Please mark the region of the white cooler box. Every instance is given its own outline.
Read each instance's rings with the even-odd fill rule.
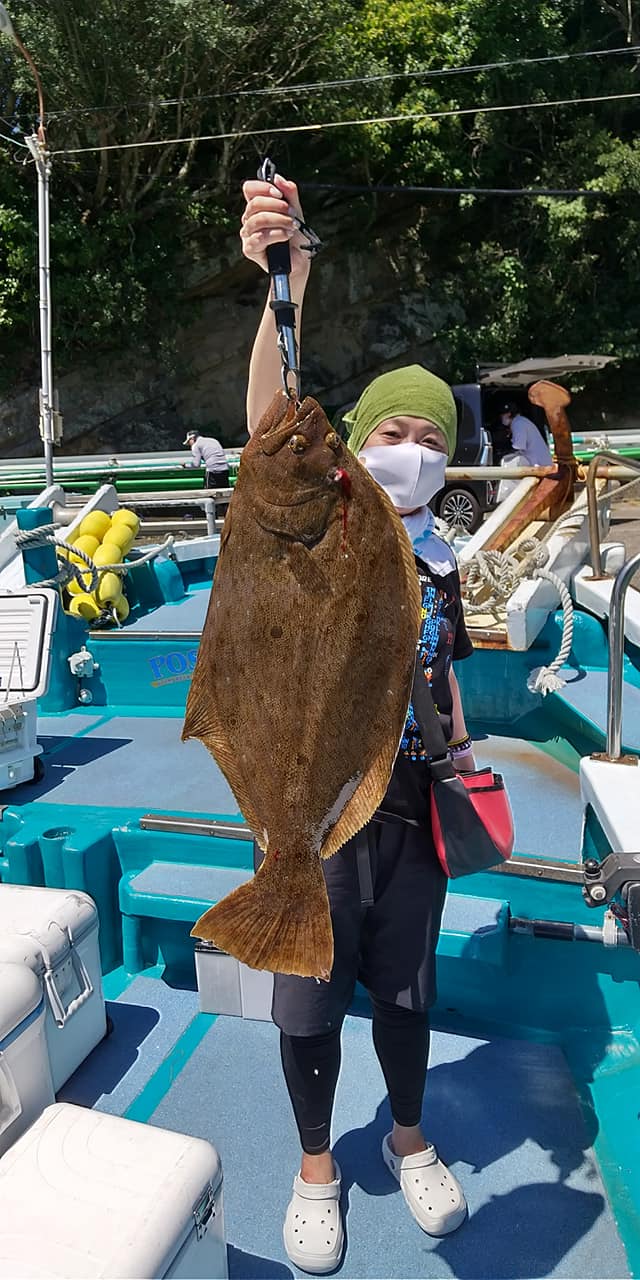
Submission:
[[[206,1141],[67,1104],[52,1105],[0,1161],[0,1278],[22,1277],[125,1280],[223,1280],[228,1276],[222,1200],[222,1172],[218,1154]]]
[[[45,1035],[45,1006],[41,983],[32,970],[24,966],[11,964],[0,964],[0,1156],[4,1153],[9,1147],[54,1099],[54,1094]]]
[[[54,1088],[56,1093],[104,1036],[106,1031],[106,1015],[101,983],[101,969],[98,942],[98,918],[96,906],[88,895],[75,891],[0,884],[0,961],[27,965],[38,977],[44,989],[46,1036]]]

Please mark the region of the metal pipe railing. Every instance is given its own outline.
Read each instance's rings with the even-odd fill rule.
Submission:
[[[233,492],[232,488],[221,488],[219,489],[204,489],[195,493],[191,490],[163,492],[138,494],[134,493],[120,495],[121,499],[121,505],[136,510],[150,508],[178,506],[180,507],[199,506],[205,510],[207,502],[222,503],[229,503]]]
[[[640,552],[622,567],[615,579],[611,595],[609,618],[609,652],[607,706],[607,733],[606,758],[612,761],[619,761],[626,758],[622,756],[622,713],[624,634],[624,607],[626,594],[632,578],[640,568]]]
[[[530,477],[542,479],[548,476],[558,476],[558,469],[555,464],[550,466],[526,467],[508,467],[480,465],[458,466],[451,466],[446,468],[445,477],[448,481],[465,480],[489,480],[520,479]],[[629,463],[629,467],[618,459],[619,465],[603,468],[598,473],[598,478],[624,480],[628,479],[634,475],[632,468],[636,465],[632,459]]]
[[[594,455],[589,464],[586,481],[590,546],[592,570],[591,580],[600,579],[608,575],[603,574],[602,567],[598,513],[598,502],[595,487],[599,464],[603,459],[619,464],[620,456],[609,450],[601,450]],[[640,476],[640,462],[632,459],[626,459],[624,465],[625,470],[636,473]]]

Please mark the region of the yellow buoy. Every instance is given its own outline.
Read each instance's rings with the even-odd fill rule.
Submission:
[[[101,575],[98,586],[95,592],[95,597],[98,603],[104,608],[115,605],[122,594],[122,581],[119,575],[113,572],[106,572]]]
[[[108,539],[110,544],[114,543],[118,545],[121,555],[121,560],[126,555],[131,548],[135,540],[135,534],[128,524],[124,522],[119,522],[112,525],[109,531]]]
[[[139,531],[140,525],[140,519],[135,512],[125,508],[119,508],[113,513],[112,524],[118,524],[123,523],[128,525],[132,530],[135,537]]]
[[[106,512],[96,509],[85,516],[80,524],[79,531],[81,535],[89,535],[93,536],[100,542],[104,539],[105,535],[111,524],[111,518]]]
[[[110,564],[119,564],[122,560],[122,547],[116,542],[112,541],[110,528],[107,541],[103,542],[93,556],[94,562],[98,566]]]
[[[100,605],[96,601],[93,596],[86,593],[74,595],[70,603],[69,612],[72,616],[83,618],[86,622],[91,622],[98,618],[103,611]]]
[[[83,551],[92,558],[97,552],[99,545],[97,538],[88,534],[78,536],[74,539],[73,546]],[[87,570],[82,576],[82,585],[74,577],[66,585],[69,592],[74,595],[80,592],[89,591],[91,586],[91,571]],[[85,562],[76,552],[65,552],[65,556],[70,562],[83,567]]]
[[[115,610],[118,620],[121,622],[125,621],[130,612],[130,607],[126,597],[122,594],[115,602]]]
[[[89,534],[83,534],[73,538],[72,545],[92,558],[99,545],[99,538]],[[69,557],[72,562],[79,563],[83,563],[81,558],[70,552]]]
[[[87,593],[90,591],[92,579],[91,572],[87,570],[87,572],[82,574],[82,580],[81,584],[75,577],[65,584],[66,589],[71,595],[75,595],[79,593]]]

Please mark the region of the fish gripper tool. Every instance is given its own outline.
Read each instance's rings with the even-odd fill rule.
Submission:
[[[267,260],[272,289],[270,306],[273,311],[278,335],[277,341],[281,359],[281,369],[283,389],[288,396],[296,401],[300,401],[300,372],[298,346],[296,336],[295,312],[297,308],[291,297],[289,282],[291,267],[290,249],[287,241],[268,246],[267,251]],[[313,256],[321,249],[322,243],[316,233],[299,218],[293,216],[297,228],[307,239],[307,243],[299,246]],[[267,156],[258,170],[258,179],[272,183],[276,173],[275,164]]]

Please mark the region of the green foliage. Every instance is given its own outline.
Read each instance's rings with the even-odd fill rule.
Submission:
[[[189,282],[235,235],[241,179],[254,171],[263,149],[274,149],[281,169],[305,181],[514,187],[545,186],[603,190],[607,200],[450,197],[424,201],[400,195],[355,201],[333,194],[308,200],[309,219],[323,221],[323,206],[343,200],[345,238],[362,243],[393,225],[398,212],[433,297],[457,301],[465,322],[440,335],[452,375],[464,376],[477,361],[583,349],[611,352],[640,360],[640,145],[635,140],[637,109],[634,101],[492,113],[490,107],[637,91],[632,57],[494,67],[464,75],[404,75],[617,46],[640,31],[637,0],[431,0],[244,0],[163,0],[11,0],[11,14],[41,73],[45,90],[48,140],[53,151],[93,149],[54,159],[51,208],[57,368],[82,351],[166,343],[184,318]],[[9,143],[0,146],[0,342],[4,384],[28,371],[36,346],[34,166],[15,164]],[[1,40],[0,132],[21,134],[34,126],[38,104],[29,70],[17,50]],[[278,135],[275,129],[380,116],[400,117],[398,121]],[[254,135],[146,148],[147,141],[233,133]],[[343,86],[324,82],[375,76],[379,79]],[[431,117],[455,108],[469,114]]]

